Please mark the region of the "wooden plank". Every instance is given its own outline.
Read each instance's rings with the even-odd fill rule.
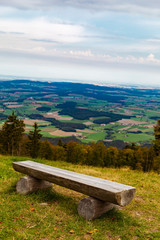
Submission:
[[[106,180],[99,178],[86,175],[66,170],[46,165],[31,161],[22,161],[20,162],[13,162],[13,168],[17,171],[39,179],[42,179],[56,184],[65,187],[82,193],[95,198],[122,206],[124,206],[130,203],[134,196],[136,189],[133,187],[126,185]]]

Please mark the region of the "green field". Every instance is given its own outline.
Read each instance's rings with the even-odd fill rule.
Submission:
[[[96,142],[100,140],[104,140],[106,135],[107,134],[103,132],[99,132],[97,133],[83,133],[84,136],[86,136],[86,139],[81,139],[82,142],[86,142],[87,143],[92,142],[90,141]]]
[[[143,133],[141,134],[132,134],[128,133],[126,134],[120,133],[117,133],[112,136],[115,136],[115,139],[119,140],[124,140],[122,141],[129,142],[140,143],[147,142],[151,143],[152,141],[153,139],[154,141],[154,136],[152,136],[148,134]]]

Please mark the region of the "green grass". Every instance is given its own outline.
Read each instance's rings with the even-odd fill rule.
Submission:
[[[46,131],[41,130],[41,135],[42,133],[43,137],[54,138],[58,137],[56,136],[55,136]],[[56,129],[55,127],[54,130]]]
[[[86,136],[86,139],[81,139],[81,141],[86,142],[96,142],[100,140],[104,140],[106,136],[106,133],[104,132],[88,133],[83,132],[83,135]]]
[[[58,115],[61,117],[72,117],[69,115]]]
[[[151,111],[150,112],[149,110],[145,112],[146,116],[151,117],[160,117],[160,113],[159,110],[155,112]]]
[[[126,142],[133,142],[137,143],[150,141],[151,143],[154,138],[154,136],[148,134],[142,133],[138,134],[126,133],[116,133],[112,136],[114,136],[115,140],[122,140]]]
[[[73,119],[71,120],[59,120],[60,122],[64,122],[75,123],[79,123],[84,124],[82,123],[87,122],[87,120],[83,121],[85,120],[81,120]],[[60,116],[62,116],[61,114]],[[68,117],[70,117],[69,115]]]
[[[160,238],[160,204],[159,200],[160,192],[159,184],[160,184],[159,176],[155,173],[146,174],[141,172],[132,171],[128,169],[111,169],[74,165],[64,162],[56,162],[36,160],[47,164],[66,169],[115,181],[133,186],[137,188],[136,195],[134,199],[128,206],[121,208],[117,211],[111,211],[92,221],[87,221],[78,215],[77,210],[77,204],[85,195],[54,185],[52,189],[31,194],[25,196],[17,194],[15,189],[16,183],[22,174],[14,171],[11,162],[25,160],[29,158],[8,157],[0,156],[0,239],[8,240],[12,239],[21,240],[44,239],[48,240],[55,239],[67,239],[83,240],[87,239],[102,240],[119,239],[123,240],[138,239],[146,239],[155,240]],[[73,229],[73,233],[69,232]]]

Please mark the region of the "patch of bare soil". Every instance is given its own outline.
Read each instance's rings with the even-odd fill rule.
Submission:
[[[17,102],[7,102],[3,103],[3,105],[14,105],[19,103]]]
[[[154,126],[154,124],[150,124],[148,125],[144,125],[145,128],[153,128]]]
[[[95,131],[87,129],[85,130],[77,129],[75,130],[79,132],[90,133],[95,133]]]
[[[137,128],[133,128],[135,129],[131,129],[127,132],[135,132],[135,133],[141,130]]]
[[[44,117],[51,118],[55,118],[57,120],[65,120],[69,121],[73,119],[72,117],[63,117],[58,114],[58,112],[54,112],[52,113],[48,113],[43,115]]]
[[[44,125],[49,125],[50,123],[46,121],[42,120],[34,119],[26,119],[25,118],[24,123],[28,125],[33,125],[36,121],[36,123],[40,123]]]
[[[57,105],[58,103],[46,101],[36,101],[36,103],[46,104],[51,105]]]
[[[57,130],[53,132],[50,132],[51,135],[63,137],[69,136],[73,136],[74,135],[75,137],[76,133],[77,132],[65,132],[61,130]]]
[[[88,122],[84,122],[84,124],[89,126],[90,125],[95,124],[93,122],[89,121]]]
[[[17,104],[15,105],[8,105],[7,108],[19,108],[24,106],[25,105]]]
[[[137,121],[129,119],[121,119],[123,120],[119,120],[118,123],[120,123],[122,125],[131,125],[131,126],[135,125],[139,125],[146,124],[146,122],[141,121]]]

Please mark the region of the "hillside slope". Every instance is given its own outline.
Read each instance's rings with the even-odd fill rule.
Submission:
[[[160,182],[159,176],[155,173],[144,174],[143,172],[132,171],[128,169],[111,169],[74,165],[64,162],[59,162],[36,160],[53,166],[103,178],[136,187],[137,191],[135,198],[129,205],[116,212],[111,211],[103,215],[102,217],[91,222],[83,219],[77,214],[77,204],[84,196],[79,193],[54,185],[52,189],[44,192],[40,191],[31,195],[23,196],[16,193],[15,188],[16,182],[23,175],[14,171],[12,167],[12,162],[24,160],[29,158],[24,158],[0,156],[0,239],[48,239],[93,239],[97,240],[118,239],[160,239],[160,201],[159,203],[160,190],[159,186]]]

